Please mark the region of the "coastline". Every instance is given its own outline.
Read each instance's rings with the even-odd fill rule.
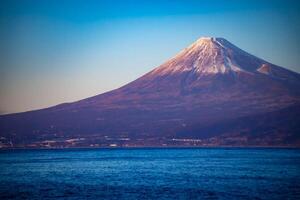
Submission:
[[[28,148],[28,147],[24,148],[20,147],[6,148],[0,148],[0,153],[1,151],[14,150],[77,150],[75,149],[81,150],[85,150],[83,149],[90,150],[98,150],[96,149],[103,150],[123,150],[121,149],[127,150],[144,149],[142,150],[151,149],[300,149],[300,146],[133,146],[127,147],[129,146],[125,147],[54,147],[32,148]]]

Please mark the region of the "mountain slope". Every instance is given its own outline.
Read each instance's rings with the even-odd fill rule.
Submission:
[[[0,135],[17,145],[22,143],[26,144],[56,138],[66,139],[75,138],[112,137],[116,138],[125,137],[133,141],[138,140],[144,140],[146,145],[160,145],[169,139],[176,138],[202,138],[207,139],[228,134],[241,132],[245,129],[252,130],[258,123],[245,123],[242,119],[249,120],[255,116],[273,117],[270,113],[277,112],[300,104],[300,75],[270,63],[251,55],[235,46],[223,38],[211,38],[201,38],[171,59],[140,78],[118,89],[73,103],[63,104],[49,108],[30,112],[0,116]],[[298,121],[299,109],[292,109],[286,117],[293,121]],[[274,122],[267,128],[268,133],[277,133],[282,124]],[[282,139],[275,145],[296,145],[291,141],[287,141],[286,137],[279,137]],[[256,145],[262,144],[259,140],[261,131],[255,131]],[[288,129],[289,134],[281,130],[281,134],[297,135],[295,127],[295,131]],[[231,125],[214,132],[215,127],[221,127],[227,123]],[[243,130],[237,128],[242,123]],[[149,140],[156,141],[148,144]],[[270,146],[275,144],[270,141]]]

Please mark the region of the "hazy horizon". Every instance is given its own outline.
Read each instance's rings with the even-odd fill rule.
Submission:
[[[300,53],[300,40],[298,36],[300,32],[300,17],[298,12],[300,5],[297,1],[265,1],[174,1],[170,2],[166,1],[142,2],[134,1],[30,1],[2,1],[0,8],[0,23],[2,44],[0,48],[0,58],[1,62],[0,75],[0,114],[20,112],[48,107],[62,103],[75,101],[99,94],[119,87],[141,76],[164,62],[200,37],[205,36],[223,37],[240,48],[267,61],[299,73]]]

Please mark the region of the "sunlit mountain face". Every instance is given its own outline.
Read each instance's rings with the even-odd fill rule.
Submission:
[[[300,75],[296,73],[270,63],[254,56],[240,49],[223,38],[202,37],[169,60],[138,79],[118,89],[79,101],[35,111],[0,116],[0,133],[2,147],[42,147],[99,146],[195,146],[300,146]]]

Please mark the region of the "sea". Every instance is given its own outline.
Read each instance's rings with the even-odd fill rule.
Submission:
[[[165,199],[222,199],[226,200],[243,199],[269,199],[273,200],[280,199],[300,199],[300,149],[270,148],[135,148],[85,149],[47,149],[25,150],[0,150],[0,199],[68,199],[72,200],[91,199],[154,199],[158,200]]]

